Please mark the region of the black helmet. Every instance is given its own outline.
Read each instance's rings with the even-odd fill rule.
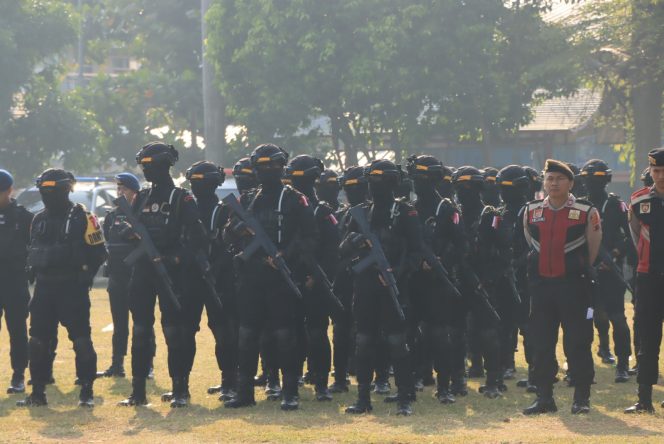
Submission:
[[[640,178],[640,179],[643,183],[645,187],[649,187],[653,186],[654,182],[651,175],[650,171],[650,167],[646,167],[642,172]]]
[[[74,175],[70,172],[60,169],[49,168],[42,173],[36,180],[36,185],[40,190],[47,189],[51,190],[60,189],[60,190],[67,189],[71,189],[76,182]]]
[[[399,166],[388,160],[383,159],[381,160],[376,160],[372,161],[365,171],[365,175],[368,177],[369,181],[390,181],[396,184],[400,183],[402,172]]]
[[[411,178],[420,177],[424,177],[434,179],[438,179],[442,177],[444,173],[444,167],[441,161],[430,155],[413,155],[407,158],[408,163],[406,168],[408,173]]]
[[[331,184],[331,185],[335,184],[339,187],[339,176],[337,172],[331,169],[325,169],[321,174],[319,178],[318,179],[318,183],[321,184],[325,183],[326,184]]]
[[[528,187],[531,180],[524,167],[516,165],[509,165],[499,171],[496,178],[496,182],[499,186],[508,187]]]
[[[233,168],[233,172],[232,173],[235,178],[242,177],[248,177],[255,178],[255,172],[252,164],[250,158],[246,157],[236,162]]]
[[[324,169],[324,165],[321,160],[308,155],[298,155],[289,162],[286,168],[285,177],[292,180],[294,178],[310,178],[314,180],[319,178]]]
[[[535,191],[540,191],[542,187],[542,182],[543,182],[541,174],[534,168],[530,166],[524,166],[525,173],[528,176]]]
[[[151,142],[141,148],[141,149],[136,155],[136,163],[142,166],[151,165],[163,165],[172,166],[179,160],[179,152],[171,145],[156,141],[157,142]]]
[[[367,183],[366,168],[358,166],[350,166],[344,171],[342,176],[338,179],[340,183],[343,188],[354,186],[361,184]]]
[[[607,179],[607,182],[610,182],[612,177],[612,171],[606,162],[602,160],[598,159],[593,159],[586,162],[583,166],[580,171],[580,175],[584,177],[594,177],[603,178]]]
[[[455,168],[451,167],[443,166],[443,173],[441,178],[443,182],[452,183],[454,174],[455,174],[456,170]]]
[[[196,181],[205,181],[213,184],[219,186],[224,183],[225,177],[225,173],[222,167],[219,167],[208,161],[198,161],[188,168],[185,175],[186,179],[191,182]]]
[[[273,144],[261,144],[252,153],[250,158],[252,166],[255,168],[268,167],[283,167],[287,164],[289,156],[287,152],[281,148]]]
[[[482,174],[486,182],[493,183],[495,183],[498,175],[499,171],[497,168],[493,167],[484,167],[482,170]]]
[[[452,180],[455,185],[463,183],[473,183],[482,184],[486,181],[480,170],[472,166],[462,166],[453,174]]]
[[[565,162],[565,163],[570,169],[573,172],[575,181],[580,175],[581,171],[577,165],[571,162]]]

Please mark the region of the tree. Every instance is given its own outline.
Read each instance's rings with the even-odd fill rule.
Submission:
[[[589,62],[587,73],[591,81],[603,88],[604,94],[603,114],[624,116],[626,120],[621,123],[629,130],[625,156],[631,160],[636,171],[641,171],[647,164],[647,152],[662,144],[662,118],[664,83],[664,27],[664,2],[657,0],[617,0],[610,2],[589,3],[583,10],[577,25],[572,27],[576,29],[581,42],[589,47]]]
[[[297,137],[310,123],[311,118],[321,115],[328,117],[334,153],[338,153],[341,140],[348,163],[356,163],[358,149],[371,159],[373,149],[393,149],[399,157],[403,148],[416,146],[434,131],[444,133],[450,141],[465,140],[484,141],[488,147],[493,138],[514,130],[529,118],[534,91],[544,87],[551,94],[561,94],[571,91],[575,85],[575,67],[566,63],[565,53],[570,47],[564,29],[544,23],[539,13],[543,5],[526,4],[510,6],[494,1],[465,2],[426,0],[351,0],[286,2],[275,0],[218,0],[208,14],[210,26],[209,51],[216,61],[221,90],[229,105],[229,114],[237,123],[246,126],[246,144],[275,138],[297,146]]]

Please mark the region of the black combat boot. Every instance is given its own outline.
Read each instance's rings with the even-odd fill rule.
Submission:
[[[238,379],[237,394],[235,397],[224,402],[224,407],[229,408],[238,408],[252,406],[256,405],[254,394],[253,377],[240,376]]]
[[[232,399],[236,396],[237,378],[237,373],[234,371],[230,372],[226,371],[225,374],[231,373],[227,376],[222,375],[222,381],[219,399],[220,401],[224,401]]]
[[[590,386],[579,386],[575,386],[574,399],[571,409],[571,414],[586,414],[590,412]]]
[[[345,379],[340,380],[335,378],[335,382],[334,383],[330,385],[328,389],[330,393],[345,393],[349,391],[349,388],[347,383]]]
[[[173,390],[173,399],[171,400],[170,407],[173,408],[180,408],[187,407],[190,399],[189,384],[189,379],[188,375],[183,377],[175,378],[173,382],[174,385]]]
[[[604,341],[600,335],[600,344],[597,355],[598,357],[602,358],[602,363],[607,364],[615,364],[616,360],[610,350],[608,343],[608,336],[605,341]]]
[[[538,397],[532,405],[523,410],[523,415],[534,415],[557,412],[557,407],[553,398],[553,397],[544,398]]]
[[[146,395],[146,379],[142,378],[134,377],[132,380],[132,392],[128,398],[118,403],[118,406],[130,407],[131,406],[144,406],[148,405],[148,401]]]
[[[629,377],[628,368],[629,358],[624,356],[618,358],[618,363],[616,368],[615,377],[615,383],[624,383],[629,381]]]
[[[125,377],[124,360],[124,356],[113,356],[111,365],[104,371],[97,373],[97,377]]]
[[[396,412],[397,416],[408,416],[412,415],[411,401],[415,395],[414,390],[410,389],[404,389],[400,388],[398,394],[399,398],[397,402],[397,410]]]
[[[456,400],[454,396],[450,390],[450,380],[449,376],[444,376],[439,373],[437,377],[437,390],[435,395],[439,402],[443,404],[453,404]]]
[[[376,378],[374,384],[373,392],[380,395],[389,395],[391,390],[391,385],[387,375],[384,377]]]
[[[461,370],[452,374],[451,380],[450,393],[455,396],[467,396],[468,392],[467,384],[465,376],[465,371]]]
[[[45,406],[47,405],[47,401],[45,393],[45,385],[35,383],[33,386],[33,390],[31,394],[27,396],[24,400],[20,400],[15,403],[19,407],[34,407]]]
[[[23,372],[14,372],[11,379],[10,385],[7,389],[7,394],[13,394],[24,393],[25,391],[24,375]]]
[[[327,386],[324,382],[320,382],[322,383],[318,383],[315,387],[315,392],[316,400],[319,401],[331,401],[334,399],[331,395],[330,391]]]
[[[90,408],[94,407],[93,382],[91,381],[82,381],[79,396],[79,400],[78,407],[85,407]]]
[[[654,413],[654,407],[652,403],[652,386],[648,384],[639,384],[638,391],[638,402],[632,406],[624,410],[624,413],[628,414],[641,413]]]
[[[298,391],[299,385],[297,377],[289,376],[284,376],[284,387],[282,393],[282,399],[280,407],[282,411],[293,411],[299,409],[299,395]]]
[[[371,404],[370,393],[370,384],[358,384],[358,398],[356,402],[352,405],[346,408],[345,412],[349,414],[360,414],[367,413],[371,412],[373,408]]]
[[[210,394],[214,394],[219,393],[222,391],[223,383],[223,377],[222,377],[220,385],[212,386],[207,389],[207,393]]]
[[[274,369],[273,371],[268,372],[266,381],[265,392],[268,400],[279,400],[282,395],[282,388],[280,384],[279,371]]]

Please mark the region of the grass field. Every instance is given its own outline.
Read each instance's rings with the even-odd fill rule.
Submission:
[[[301,409],[293,414],[280,411],[278,403],[266,401],[261,391],[257,391],[258,406],[231,412],[224,408],[214,395],[207,395],[206,387],[217,384],[219,376],[213,350],[213,340],[204,320],[198,338],[198,353],[191,379],[192,404],[188,409],[172,410],[159,399],[160,392],[170,389],[163,338],[159,331],[155,380],[149,383],[148,392],[152,405],[147,408],[119,408],[114,405],[131,391],[129,379],[101,379],[95,385],[96,408],[88,410],[76,408],[78,389],[74,384],[74,356],[65,331],[60,331],[60,344],[54,368],[56,384],[47,388],[49,407],[22,410],[14,406],[19,395],[0,394],[0,442],[50,442],[73,441],[96,442],[211,442],[224,441],[247,442],[553,442],[664,442],[664,408],[653,415],[627,416],[621,410],[635,401],[636,382],[613,384],[613,368],[596,361],[597,384],[593,386],[591,415],[576,418],[569,413],[571,390],[558,383],[556,391],[559,413],[535,418],[525,417],[519,412],[534,398],[508,381],[509,390],[502,399],[489,400],[477,393],[480,380],[470,380],[471,393],[452,406],[442,406],[433,397],[433,388],[427,387],[414,405],[415,414],[410,418],[395,417],[393,407],[374,396],[374,414],[357,417],[345,415],[342,410],[355,399],[355,385],[349,394],[337,395],[331,403],[317,403],[309,386],[301,390]],[[102,329],[112,323],[105,290],[93,290],[92,303],[93,338],[101,369],[110,363],[111,333]],[[7,333],[3,325],[0,341],[0,382],[8,384],[11,374]],[[657,386],[654,396],[655,401],[664,400],[664,390]],[[525,371],[523,357],[519,353],[517,366],[521,376]],[[559,349],[559,361],[564,361]]]

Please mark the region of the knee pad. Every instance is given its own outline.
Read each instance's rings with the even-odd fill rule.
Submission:
[[[134,324],[132,329],[133,341],[133,345],[140,347],[149,347],[152,342],[153,334],[153,330],[147,328],[139,324]]]
[[[409,353],[409,349],[407,344],[406,335],[404,334],[391,334],[387,336],[387,342],[392,359],[402,359],[407,357]]]
[[[80,337],[73,340],[73,345],[76,356],[80,359],[84,361],[88,361],[93,359],[96,357],[96,353],[94,349],[92,341],[90,337]]]
[[[46,343],[39,338],[31,337],[29,340],[29,358],[32,362],[37,363],[44,363],[48,361],[50,353]]]

